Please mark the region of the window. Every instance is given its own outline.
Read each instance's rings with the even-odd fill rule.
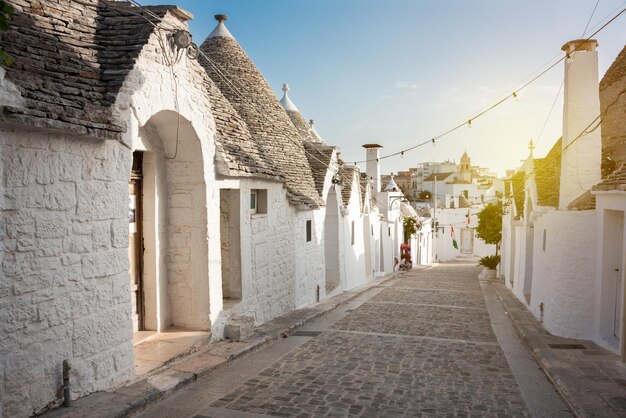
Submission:
[[[546,229],[544,229],[543,232],[543,244],[542,246],[543,248],[544,253],[546,249]]]
[[[312,240],[312,220],[307,220],[306,223],[306,241],[309,242]]]
[[[355,223],[354,219],[351,223],[351,244],[354,245],[355,243]]]
[[[371,224],[371,234],[373,237],[374,233],[373,224],[372,226]]]
[[[250,206],[250,210],[252,214],[258,213],[257,212],[258,208],[257,203],[257,197],[258,193],[256,190],[252,190],[251,193]]]
[[[250,214],[267,214],[267,189],[251,189],[250,208]]]
[[[392,227],[388,226],[388,236],[391,236],[391,228]]]

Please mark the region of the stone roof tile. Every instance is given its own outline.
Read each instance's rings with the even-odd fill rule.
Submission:
[[[246,124],[230,103],[223,95],[211,79],[207,77],[206,84],[211,102],[211,110],[215,120],[217,133],[216,138],[217,149],[226,164],[226,172],[221,172],[221,174],[233,176],[244,176],[274,179],[284,181],[284,177],[273,163],[269,160],[261,147],[253,140]],[[221,164],[217,164],[218,170]]]
[[[558,207],[559,203],[560,185],[561,160],[562,146],[562,139],[560,138],[544,158],[538,159],[534,159],[534,174],[537,192],[538,205],[545,206]]]
[[[315,186],[313,175],[301,138],[285,111],[281,106],[267,82],[254,64],[233,38],[220,36],[215,36],[206,39],[200,48],[207,56],[210,62],[201,56],[199,61],[213,81],[247,125],[252,138],[258,145],[267,158],[284,178],[289,200],[296,205],[312,208],[320,206],[323,202]],[[216,66],[220,70],[221,74],[216,70]]]
[[[597,191],[626,191],[626,163],[621,166],[621,167],[595,186],[593,186],[592,190]]]
[[[592,193],[590,189],[580,196],[572,201],[568,206],[568,210],[594,210],[596,207],[596,196]]]
[[[626,94],[623,93],[626,88],[626,46],[625,46],[605,74],[600,83],[600,110],[602,115],[602,128],[601,132],[602,140],[602,178],[606,177],[613,171],[620,168],[622,164],[626,163]]]
[[[323,194],[324,184],[332,157],[335,148],[330,146],[322,146],[308,142],[304,142],[304,146],[306,151],[306,155],[311,168],[316,188],[320,196]]]
[[[350,198],[351,198],[353,189],[353,185],[355,181],[355,176],[359,176],[359,170],[358,166],[351,165],[347,165],[340,160],[340,173],[342,180],[342,186],[341,191],[343,203],[346,208],[349,204]],[[360,206],[362,203],[360,195],[360,190],[357,190],[357,194],[359,197]]]
[[[0,36],[0,40],[5,50],[13,59],[13,65],[6,67],[6,78],[15,84],[24,100],[24,106],[4,106],[0,120],[58,130],[107,139],[119,139],[126,129],[113,114],[112,107],[127,76],[154,29],[150,22],[157,24],[168,11],[178,9],[174,6],[149,7],[156,17],[145,14],[129,3],[100,0],[86,0],[80,1],[61,0],[54,2],[32,2],[15,4],[15,12],[10,21],[10,29]]]
[[[513,192],[513,197],[515,204],[517,212],[517,217],[523,217],[524,210],[525,192],[525,181],[526,173],[523,171],[519,171],[512,176],[510,181],[511,181]]]

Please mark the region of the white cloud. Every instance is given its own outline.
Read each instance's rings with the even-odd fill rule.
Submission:
[[[420,85],[417,84],[413,82],[402,81],[398,81],[396,82],[395,83],[395,87],[399,89],[407,89],[414,90],[420,88]]]

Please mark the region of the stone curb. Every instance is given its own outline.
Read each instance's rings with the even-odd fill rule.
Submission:
[[[520,338],[532,354],[540,368],[555,387],[572,412],[577,417],[617,417],[621,415],[613,410],[601,392],[602,389],[594,390],[594,383],[575,370],[575,366],[565,358],[560,358],[548,344],[557,343],[583,344],[591,349],[598,348],[592,341],[572,339],[555,336],[546,331],[540,323],[526,307],[519,301],[515,297],[508,288],[499,282],[493,282],[497,296]]]
[[[263,346],[288,335],[297,328],[347,303],[364,292],[394,278],[402,272],[397,271],[351,290],[333,296],[328,299],[290,312],[256,327],[254,334],[246,342],[222,341],[210,343],[206,349],[183,356],[118,388],[92,393],[73,402],[70,408],[59,407],[43,413],[43,417],[86,417],[119,418],[127,416],[138,411],[236,359]]]

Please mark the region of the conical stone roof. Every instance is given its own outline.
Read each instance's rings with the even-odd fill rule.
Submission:
[[[252,139],[258,145],[269,161],[285,179],[287,194],[290,202],[298,206],[312,208],[322,205],[322,200],[316,189],[311,168],[308,161],[301,136],[280,104],[269,85],[255,65],[232,36],[223,36],[215,33],[209,36],[199,48],[207,56],[208,60],[201,56],[199,61],[210,77],[246,124]]]
[[[307,122],[298,109],[289,97],[288,92],[290,88],[288,84],[283,84],[282,89],[283,93],[283,97],[280,101],[281,106],[285,109],[292,123],[299,133],[303,140],[315,143],[325,144],[324,142],[314,129],[312,125],[313,121]]]

